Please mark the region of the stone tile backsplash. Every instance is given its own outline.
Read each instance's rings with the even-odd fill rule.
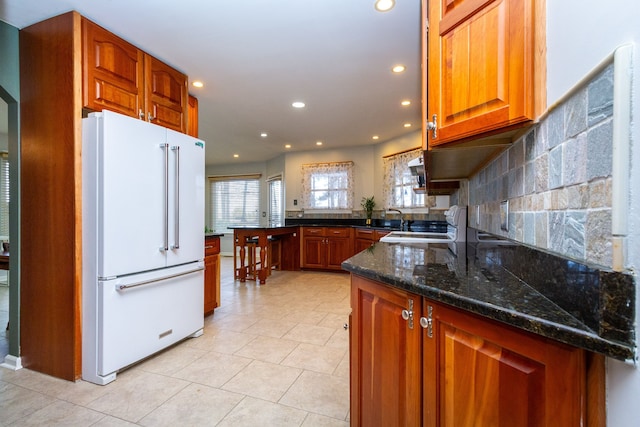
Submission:
[[[463,204],[468,193],[469,225],[574,259],[611,267],[612,263],[611,211],[613,112],[613,66],[612,63],[587,84],[573,93],[566,101],[553,107],[544,118],[476,175],[452,197],[455,202]],[[509,201],[508,231],[501,230],[500,205],[505,200]]]

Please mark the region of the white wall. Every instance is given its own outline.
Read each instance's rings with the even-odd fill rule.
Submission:
[[[640,144],[640,132],[638,107],[640,103],[640,92],[637,87],[640,79],[640,2],[624,0],[609,0],[605,2],[593,0],[547,0],[547,88],[548,104],[551,105],[620,45],[634,43],[631,147],[631,184],[629,210],[629,235],[627,241],[627,267],[637,272],[640,267],[640,167]],[[607,425],[619,427],[637,425],[640,418],[640,406],[637,401],[640,395],[640,371],[635,367],[612,360],[607,361]],[[640,306],[636,295],[636,316],[640,311]],[[640,337],[640,330],[636,329],[636,337]]]
[[[415,131],[398,138],[378,144],[365,146],[330,150],[312,151],[289,153],[285,156],[285,210],[301,210],[301,168],[303,164],[323,162],[354,161],[354,209],[359,209],[359,202],[362,197],[374,196],[376,200],[381,201],[383,197],[382,191],[383,185],[383,157],[408,150],[421,147],[421,131]],[[445,209],[449,207],[449,196],[437,196],[437,209]],[[293,203],[295,198],[299,203],[296,207]]]

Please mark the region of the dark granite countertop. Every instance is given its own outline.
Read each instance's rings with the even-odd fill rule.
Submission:
[[[478,314],[545,337],[621,360],[633,360],[635,352],[635,340],[633,325],[635,300],[633,279],[631,275],[602,270],[549,254],[506,240],[492,240],[472,243],[420,244],[378,243],[345,261],[341,266],[349,272],[409,291],[418,295]]]
[[[223,233],[207,232],[209,233],[205,233],[205,238],[212,237],[220,237],[224,236],[224,233]]]
[[[288,218],[284,221],[287,225],[329,227],[341,227],[368,228],[380,230],[396,231],[400,230],[401,222],[399,219],[387,219],[373,218],[371,225],[367,225],[364,218],[338,219],[316,218]],[[427,232],[447,232],[447,223],[443,220],[406,220],[404,226],[406,231]]]
[[[285,225],[283,226],[229,226],[228,229],[233,230],[237,229],[240,230],[256,230],[275,229],[283,229],[295,227],[297,226],[289,225]]]

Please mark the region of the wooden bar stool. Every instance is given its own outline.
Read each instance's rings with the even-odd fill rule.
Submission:
[[[281,242],[279,238],[273,236],[269,236],[268,239],[268,253],[267,251],[268,258],[267,260],[268,270],[267,274],[270,275],[272,269],[279,270],[281,269],[281,255],[282,257],[281,248]]]
[[[258,276],[259,267],[261,266],[259,254],[258,249],[258,238],[250,238],[245,241],[245,246],[247,249],[247,251],[246,280],[256,280]]]
[[[259,255],[257,250],[258,246],[258,237],[247,237],[239,238],[235,235],[234,242],[234,280],[239,280],[243,282],[246,280],[256,280],[258,275]]]

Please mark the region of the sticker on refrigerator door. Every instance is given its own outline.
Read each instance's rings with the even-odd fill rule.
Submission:
[[[195,142],[195,145],[200,147],[204,149],[204,143],[202,142]]]

